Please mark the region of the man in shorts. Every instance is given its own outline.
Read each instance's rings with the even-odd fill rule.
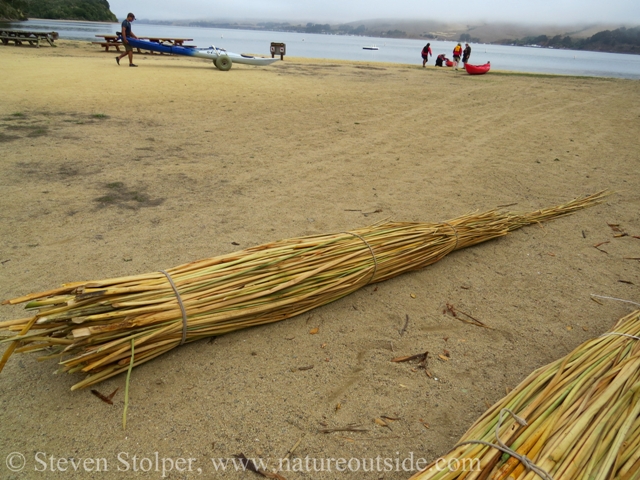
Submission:
[[[469,44],[470,43],[465,43],[465,48],[463,52],[462,60],[463,64],[467,64],[471,54],[471,48]]]
[[[453,56],[454,66],[456,70],[458,69],[460,61],[462,54],[462,47],[460,43],[459,42],[455,48],[454,48],[453,52]]]
[[[138,38],[132,31],[131,26],[131,22],[135,20],[135,15],[132,13],[128,13],[127,18],[122,22],[121,31],[121,37],[123,44],[125,48],[125,52],[116,58],[117,65],[120,65],[120,60],[125,56],[129,56],[129,67],[138,67],[133,62],[133,49],[129,43],[127,39],[128,37],[137,39]]]

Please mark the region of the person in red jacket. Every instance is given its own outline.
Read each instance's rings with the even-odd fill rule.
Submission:
[[[428,44],[422,49],[421,55],[423,59],[423,68],[424,68],[428,60],[429,55],[433,56],[432,55],[432,51],[430,47],[430,43],[426,43]]]
[[[460,43],[459,42],[455,48],[454,47],[453,53],[453,57],[455,69],[457,70],[459,66],[460,61],[462,54],[462,47]]]

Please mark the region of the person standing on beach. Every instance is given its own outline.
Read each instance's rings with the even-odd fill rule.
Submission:
[[[430,47],[430,43],[427,43],[427,44],[423,49],[421,53],[423,60],[423,68],[424,68],[428,60],[429,55],[433,56],[432,55],[432,51]]]
[[[117,65],[120,65],[120,61],[123,57],[128,56],[129,58],[129,67],[138,67],[133,62],[133,49],[129,43],[127,39],[128,37],[137,39],[138,38],[132,31],[131,26],[131,22],[135,20],[135,15],[132,13],[128,13],[127,18],[122,22],[121,27],[121,36],[123,44],[125,48],[125,52],[116,58]]]
[[[465,65],[467,63],[471,54],[471,48],[469,44],[467,43],[465,43],[465,48],[463,52],[462,61]]]
[[[460,43],[458,43],[456,47],[455,47],[453,51],[453,55],[454,65],[456,70],[458,69],[462,53],[462,47]]]

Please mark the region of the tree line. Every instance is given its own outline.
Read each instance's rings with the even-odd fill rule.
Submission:
[[[116,16],[111,12],[109,4],[107,0],[0,0],[0,19],[9,20],[25,20],[29,18],[72,20],[100,21],[117,22]]]
[[[622,27],[614,30],[607,30],[599,32],[588,38],[576,39],[569,36],[564,36],[558,35],[551,37],[544,35],[525,37],[521,39],[505,39],[495,43],[507,45],[537,45],[542,47],[551,48],[597,51],[619,53],[631,53],[640,54],[640,27],[636,27],[630,28]]]

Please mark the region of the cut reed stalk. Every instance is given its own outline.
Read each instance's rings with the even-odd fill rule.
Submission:
[[[348,232],[304,237],[280,241],[213,258],[196,261],[167,270],[171,283],[163,271],[117,278],[65,284],[59,288],[4,301],[3,305],[27,302],[26,309],[35,310],[34,317],[0,322],[0,327],[16,333],[0,342],[9,345],[0,361],[0,371],[14,350],[47,349],[48,353],[43,359],[58,358],[64,372],[82,371],[89,375],[71,389],[86,387],[128,370],[132,349],[136,351],[134,367],[182,344],[252,326],[280,321],[341,298],[370,283],[380,282],[406,272],[419,269],[436,262],[451,252],[499,237],[524,226],[557,218],[601,202],[608,192],[599,193],[551,208],[523,214],[495,211],[465,215],[442,223],[382,223]]]
[[[492,480],[549,478],[570,480],[587,478],[600,479],[623,479],[640,478],[640,312],[637,310],[618,321],[610,333],[584,343],[562,359],[535,371],[516,388],[517,394],[512,393],[492,406],[465,434],[454,449],[411,478],[415,480],[432,480],[444,478],[455,480],[467,479]],[[537,474],[514,456],[485,445],[480,449],[475,441],[479,440],[497,445],[495,426],[500,413],[506,408],[512,409],[514,413],[528,422],[527,426],[520,426],[511,418],[505,422],[497,436],[509,447],[541,469]],[[461,469],[443,475],[437,465],[490,465],[480,472]]]

